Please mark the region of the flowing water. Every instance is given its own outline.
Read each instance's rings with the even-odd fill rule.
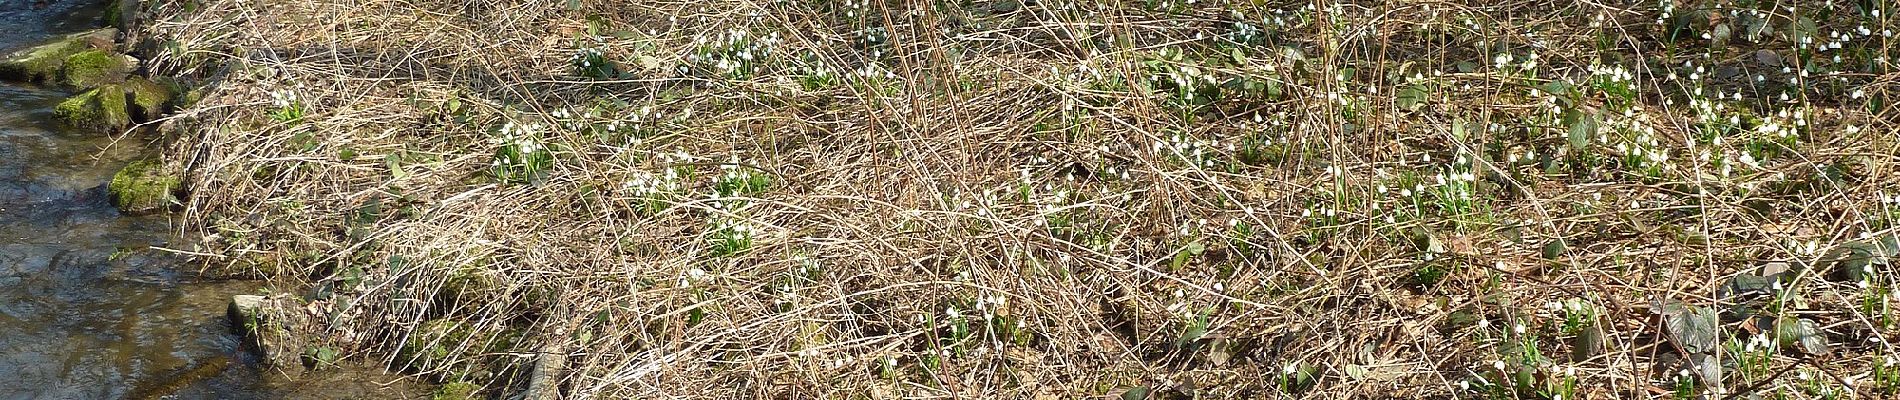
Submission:
[[[375,383],[395,380],[376,372],[329,372],[290,382],[257,368],[256,356],[245,351],[223,316],[230,295],[257,291],[258,285],[239,282],[192,282],[168,253],[152,249],[167,246],[173,232],[165,216],[123,216],[110,205],[104,186],[119,167],[149,153],[138,139],[115,141],[108,135],[63,127],[53,119],[51,108],[70,93],[55,89],[0,82],[0,399],[107,399],[130,398],[231,399],[264,398],[409,398],[416,391],[399,382],[394,390]],[[29,46],[55,35],[86,30],[99,25],[98,2],[47,0],[0,0],[0,55]]]

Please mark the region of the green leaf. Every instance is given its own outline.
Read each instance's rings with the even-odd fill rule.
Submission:
[[[1660,308],[1664,316],[1666,326],[1673,342],[1679,347],[1692,354],[1707,354],[1715,350],[1720,333],[1719,320],[1714,310],[1706,307],[1687,306],[1670,299],[1666,302],[1672,302]]]
[[[1170,262],[1170,270],[1178,270],[1194,257],[1200,255],[1205,252],[1205,245],[1199,241],[1195,241],[1188,244],[1178,251]]]
[[[1592,139],[1596,136],[1598,129],[1597,115],[1585,113],[1573,108],[1565,112],[1565,120],[1569,128],[1569,144],[1572,150],[1581,152],[1586,149]]]
[[[1471,61],[1460,61],[1455,65],[1458,71],[1462,73],[1471,73],[1477,70],[1477,64]]]
[[[1710,49],[1719,51],[1726,50],[1729,41],[1733,34],[1732,29],[1727,23],[1719,24],[1712,28]]]
[[[1123,400],[1147,400],[1150,389],[1145,386],[1141,386],[1139,387],[1131,388],[1123,392],[1119,397]]]
[[[1407,111],[1416,111],[1423,105],[1427,98],[1428,94],[1420,85],[1413,85],[1402,89],[1398,92],[1396,100],[1398,106]]]
[[[1692,354],[1690,360],[1695,368],[1698,381],[1711,390],[1720,393],[1724,381],[1723,376],[1723,368],[1718,358],[1708,354]]]
[[[1779,342],[1785,347],[1796,347],[1811,355],[1822,355],[1828,353],[1828,347],[1824,336],[1816,324],[1810,320],[1792,317],[1782,317],[1776,321],[1775,331]]]
[[[1746,273],[1742,273],[1731,278],[1718,289],[1718,299],[1734,302],[1737,296],[1768,292],[1772,287],[1773,281],[1767,277]]]
[[[1563,257],[1565,252],[1570,251],[1570,245],[1562,239],[1551,239],[1550,243],[1544,243],[1544,259],[1549,260],[1554,260]]]
[[[402,179],[408,175],[402,166],[400,154],[391,154],[384,157],[385,164],[394,179]]]
[[[1570,83],[1563,81],[1558,81],[1554,80],[1538,86],[1539,89],[1546,92],[1551,95],[1561,97],[1569,97],[1574,87]]]
[[[1177,252],[1170,263],[1170,271],[1176,271],[1181,269],[1191,257],[1191,254],[1183,248],[1182,250]]]
[[[1592,358],[1601,353],[1604,347],[1604,333],[1595,319],[1586,322],[1585,326],[1578,332],[1576,340],[1572,347],[1572,360],[1581,362]]]
[[[1825,265],[1829,265],[1839,279],[1850,281],[1856,281],[1866,279],[1872,265],[1891,264],[1894,258],[1900,255],[1900,234],[1890,234],[1882,237],[1846,243],[1827,252],[1822,261]]]
[[[1187,328],[1178,339],[1176,343],[1177,347],[1186,347],[1205,335],[1206,329],[1204,325],[1196,324]]]

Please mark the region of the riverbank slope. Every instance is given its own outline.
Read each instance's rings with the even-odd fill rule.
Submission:
[[[1281,4],[1211,1],[1080,2],[400,1],[150,1],[142,11],[155,67],[203,84],[197,100],[166,121],[165,165],[183,173],[185,221],[207,238],[193,250],[210,273],[271,280],[286,313],[272,318],[288,355],[365,360],[490,392],[570,397],[1085,398],[1300,396],[1385,398],[1459,396],[1637,398],[1738,390],[1873,393],[1893,390],[1892,255],[1897,198],[1890,5],[1877,2],[1799,2],[1800,6],[1543,3]]]

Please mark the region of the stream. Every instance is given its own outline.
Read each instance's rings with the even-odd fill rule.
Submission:
[[[166,216],[121,216],[107,198],[105,185],[120,166],[149,154],[145,141],[135,138],[115,142],[110,135],[65,127],[54,119],[52,107],[71,93],[61,89],[0,82],[0,399],[140,399],[415,398],[413,384],[370,367],[308,374],[292,382],[258,367],[257,356],[246,351],[224,316],[228,299],[235,294],[256,293],[262,285],[250,282],[197,282],[168,254],[153,247],[168,247],[174,233]],[[99,27],[100,1],[0,0],[0,55],[29,46],[56,35]]]

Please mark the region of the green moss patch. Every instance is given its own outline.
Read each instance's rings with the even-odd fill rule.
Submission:
[[[165,111],[165,107],[170,103],[174,92],[166,86],[141,77],[133,77],[126,80],[124,87],[131,99],[132,104],[142,113],[141,117],[147,119],[153,119]]]
[[[445,384],[439,387],[431,396],[431,400],[462,400],[477,399],[480,386],[473,383],[462,381],[453,381]]]
[[[57,82],[62,75],[62,70],[70,56],[96,48],[110,46],[117,33],[116,29],[107,28],[69,35],[45,44],[15,52],[0,59],[0,79],[35,82]]]
[[[115,84],[108,84],[83,92],[68,99],[55,106],[54,111],[56,116],[72,126],[112,130],[120,129],[130,124],[131,120],[125,88]]]
[[[161,164],[153,160],[140,160],[127,165],[116,174],[108,186],[109,193],[114,204],[122,211],[128,213],[141,213],[167,209],[178,200],[173,192],[180,186],[178,178],[165,174]]]
[[[71,87],[78,88],[91,88],[106,84],[123,82],[129,72],[130,68],[127,64],[125,57],[102,50],[84,50],[69,56],[65,59],[63,69],[65,78],[64,83]]]

